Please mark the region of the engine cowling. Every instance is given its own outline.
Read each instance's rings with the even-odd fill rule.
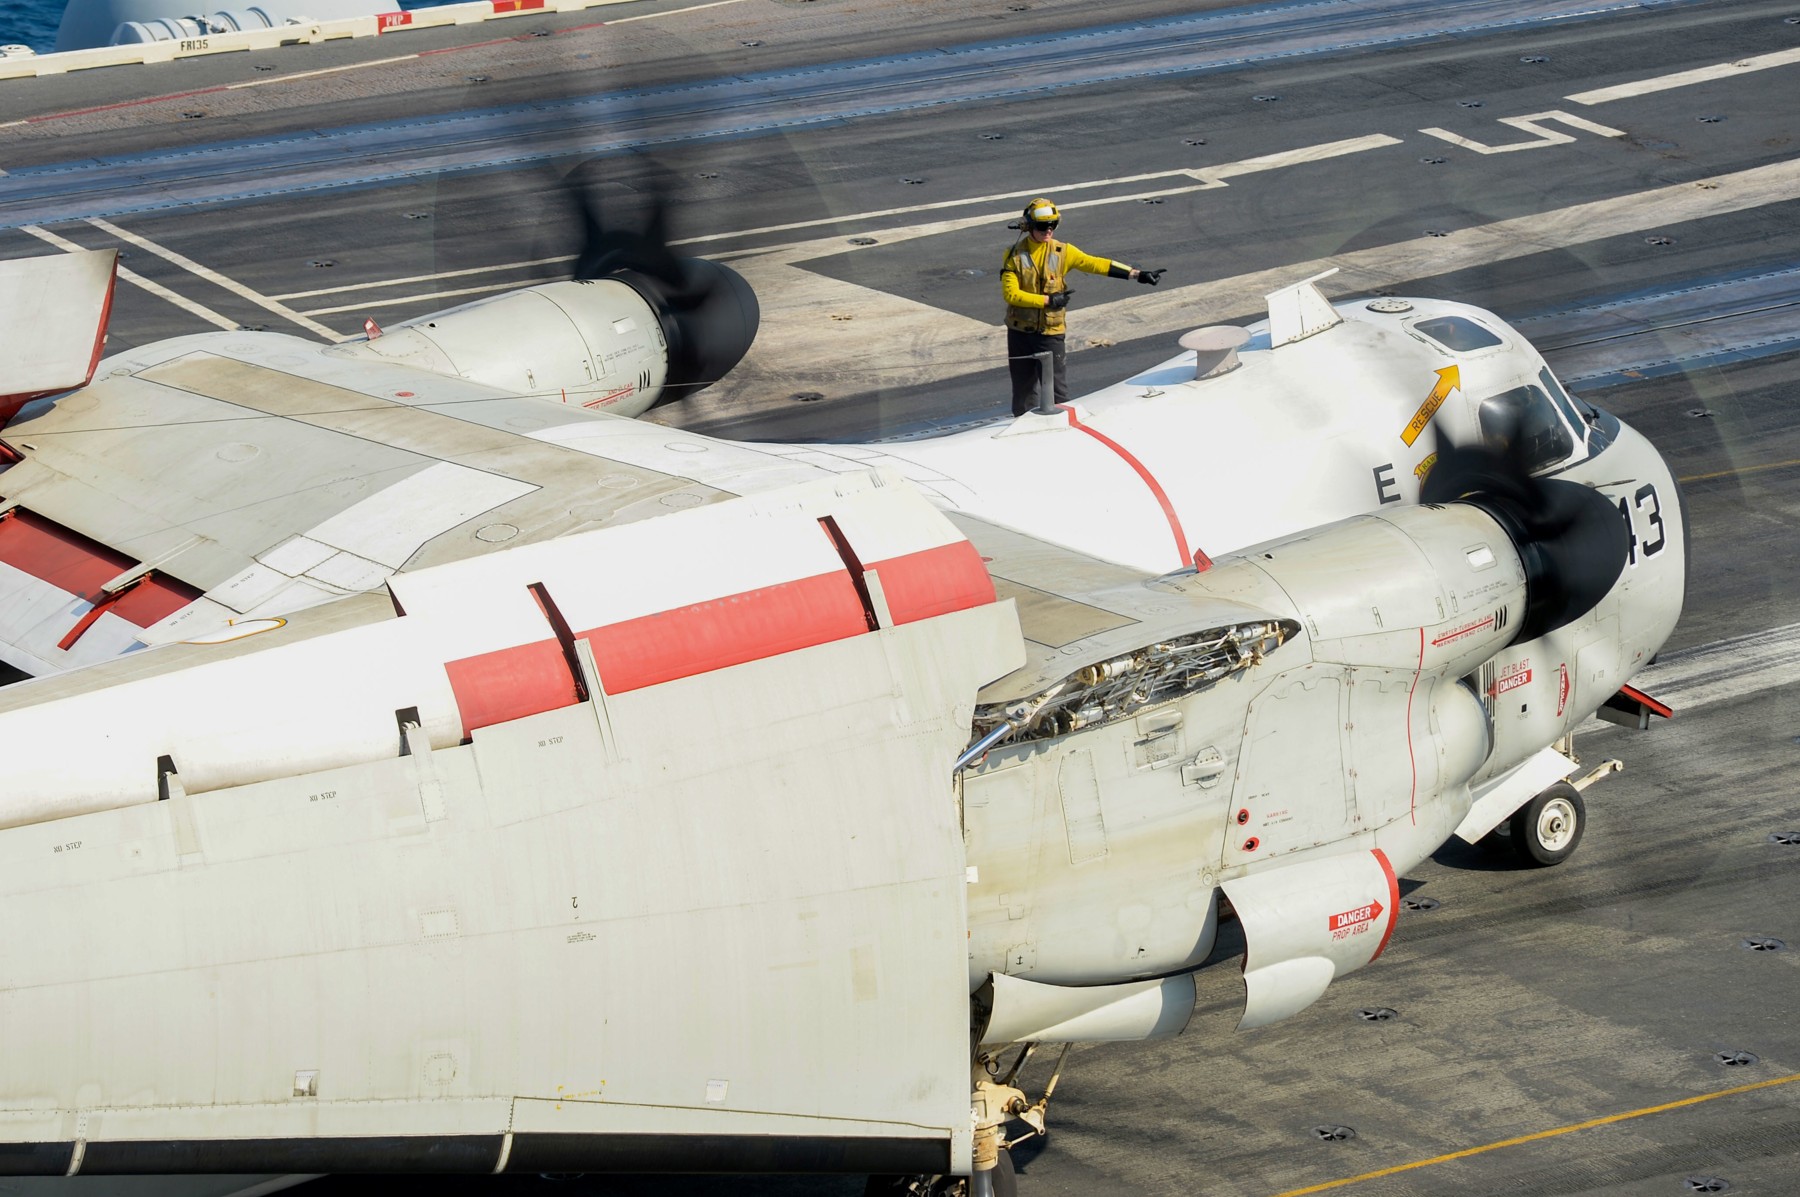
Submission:
[[[385,361],[587,408],[631,417],[699,390],[721,378],[743,358],[758,331],[759,307],[747,283],[730,268],[699,259],[684,259],[680,265],[692,284],[679,289],[641,271],[619,270],[605,277],[543,284],[499,295],[396,325],[369,338],[325,351],[337,356]]]

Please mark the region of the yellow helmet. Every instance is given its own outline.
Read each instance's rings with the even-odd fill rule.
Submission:
[[[1050,199],[1041,197],[1031,201],[1023,211],[1023,228],[1046,227],[1054,229],[1060,221],[1060,211]]]

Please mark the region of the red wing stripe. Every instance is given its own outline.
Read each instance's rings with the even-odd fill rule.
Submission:
[[[1134,470],[1149,489],[1161,507],[1177,545],[1182,566],[1192,566],[1196,564],[1195,556],[1189,546],[1178,516],[1164,489],[1143,463],[1117,442],[1081,422],[1073,407],[1058,405],[1066,413],[1071,426],[1084,432],[1109,448]],[[1210,567],[1211,562],[1202,555],[1206,562],[1202,569]]]
[[[473,730],[572,705],[578,700],[560,644],[554,638],[545,640],[446,663],[444,668],[456,698],[466,739]]]
[[[63,637],[57,644],[58,649],[69,650],[105,613],[110,612],[140,628],[147,628],[188,605],[200,596],[200,592],[182,583],[145,574],[121,590],[103,594]]]
[[[862,634],[868,630],[863,607],[848,573],[837,571],[632,619],[577,634],[591,643],[606,692],[616,694]]]
[[[106,342],[106,337],[116,290],[118,265],[118,260],[115,256],[108,282],[107,289],[98,318],[94,341],[87,374],[81,385],[85,387],[91,382],[102,356]]]
[[[0,560],[78,597],[98,596],[104,584],[137,564],[135,560],[25,509],[15,509],[0,525]]]
[[[617,694],[863,634],[870,629],[865,609],[849,570],[840,570],[626,620],[575,634],[590,643],[606,692]],[[448,662],[445,669],[462,715],[465,738],[473,730],[574,704],[577,699],[558,641],[549,639]],[[962,540],[874,564],[896,625],[996,602],[992,581],[973,546]]]
[[[147,628],[187,606],[202,596],[202,592],[178,580],[152,574],[119,595],[109,608],[113,613],[141,628]]]
[[[15,508],[0,524],[0,560],[76,597],[90,600],[141,628],[148,627],[199,598],[202,592],[176,579],[152,575],[113,598],[102,594],[104,584],[139,564],[134,559],[25,509]]]
[[[994,583],[974,546],[964,539],[938,547],[904,555],[875,564],[872,569],[878,576],[894,623],[898,625],[996,602]]]
[[[1381,867],[1386,878],[1388,890],[1387,917],[1381,940],[1374,953],[1370,958],[1371,962],[1382,954],[1390,939],[1397,920],[1400,897],[1397,876],[1385,852],[1375,848],[1372,852]]]

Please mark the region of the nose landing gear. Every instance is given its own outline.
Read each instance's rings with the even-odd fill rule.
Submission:
[[[972,1176],[967,1177],[945,1176],[870,1176],[865,1192],[866,1197],[1017,1197],[1017,1182],[1010,1148],[1047,1132],[1046,1111],[1071,1045],[1065,1044],[1054,1071],[1037,1103],[1030,1103],[1026,1094],[1012,1083],[1037,1044],[1025,1044],[1003,1080],[989,1079],[999,1071],[998,1059],[984,1053],[977,1059],[977,1077],[971,1099],[971,1115],[974,1125]],[[1026,1125],[1023,1133],[1009,1140],[1003,1133],[1007,1122],[1016,1120]]]

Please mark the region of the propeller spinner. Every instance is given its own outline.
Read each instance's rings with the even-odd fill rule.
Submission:
[[[1598,605],[1613,588],[1628,559],[1629,539],[1614,502],[1593,487],[1574,482],[1534,476],[1527,467],[1516,436],[1458,447],[1440,434],[1439,458],[1420,487],[1422,504],[1461,502],[1478,507],[1497,521],[1516,545],[1527,576],[1527,606],[1514,642],[1530,640],[1574,621]]]
[[[706,259],[675,256],[667,238],[667,201],[659,194],[652,197],[649,217],[641,231],[605,219],[591,191],[577,190],[585,236],[573,275],[576,280],[613,279],[632,287],[658,315],[667,345],[668,376],[656,406],[687,396],[719,380],[742,360],[756,336],[761,312],[755,294],[743,277],[728,267]]]

